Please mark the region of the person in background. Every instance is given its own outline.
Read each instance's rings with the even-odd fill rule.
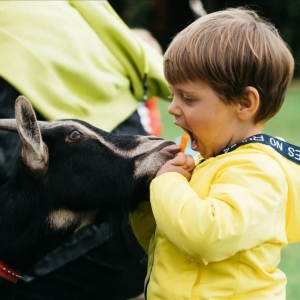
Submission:
[[[299,204],[299,176],[295,176],[291,164],[298,160],[292,153],[285,153],[268,141],[262,133],[265,123],[279,111],[284,100],[287,88],[292,79],[294,70],[294,60],[289,48],[273,25],[259,16],[255,11],[244,8],[228,9],[205,15],[177,34],[164,55],[164,72],[173,95],[168,111],[174,118],[174,123],[190,135],[192,150],[197,151],[201,154],[194,159],[189,155],[179,152],[179,146],[174,145],[170,151],[178,151],[177,155],[162,166],[150,186],[150,203],[144,203],[131,217],[131,223],[138,239],[148,254],[148,272],[145,282],[145,298],[150,299],[250,299],[286,299],[286,275],[278,268],[282,249],[290,242],[299,242]]]
[[[141,118],[137,110],[141,101],[145,103],[154,96],[166,99],[171,93],[164,79],[162,68],[162,56],[150,46],[140,40],[121,20],[107,1],[68,1],[0,1],[0,118],[14,118],[14,102],[20,94],[25,95],[34,106],[38,119],[43,120],[74,118],[86,121],[104,130],[120,134],[149,134],[141,122]],[[55,249],[24,274],[22,280],[18,282],[15,299],[58,299],[128,299],[143,293],[143,283],[146,272],[147,257],[133,235],[128,222],[124,222],[122,234],[122,250],[117,249],[118,242],[116,236],[109,229],[105,215],[99,224],[90,225],[81,230],[59,247]],[[21,148],[21,142],[16,134],[0,131],[0,184],[4,184],[8,179]]]
[[[151,96],[153,97],[146,102],[140,102],[137,111],[141,118],[141,122],[145,130],[150,134],[156,136],[161,136],[163,128],[162,123],[160,112],[158,106],[158,102],[159,100],[157,96]],[[132,28],[132,32],[139,37],[139,38],[147,43],[160,54],[163,55],[163,51],[160,45],[157,41],[153,36],[149,30],[142,28]]]

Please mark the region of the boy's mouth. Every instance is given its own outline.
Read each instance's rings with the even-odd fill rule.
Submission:
[[[185,129],[183,129],[188,135],[189,133],[190,139],[190,146],[193,151],[197,151],[198,143],[197,136],[196,138],[195,134]]]
[[[198,145],[198,141],[195,135],[193,134],[190,135],[191,141],[191,149],[195,151],[197,151]]]

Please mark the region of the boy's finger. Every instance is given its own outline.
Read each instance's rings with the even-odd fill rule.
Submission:
[[[193,170],[195,167],[195,162],[192,156],[190,155],[186,155],[186,159],[185,166],[186,164],[186,169]]]
[[[183,166],[185,164],[186,160],[185,154],[181,152],[177,153],[175,157],[171,160],[170,161],[171,164],[177,166]]]

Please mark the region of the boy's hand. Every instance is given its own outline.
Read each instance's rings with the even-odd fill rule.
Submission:
[[[157,171],[156,177],[164,173],[169,172],[176,172],[182,175],[189,181],[191,177],[193,171],[195,167],[194,159],[191,155],[187,155],[181,152],[180,152],[176,154],[174,158],[168,161],[162,166],[158,172]]]

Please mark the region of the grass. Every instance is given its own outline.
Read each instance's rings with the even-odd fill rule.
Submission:
[[[300,146],[300,82],[295,80],[289,88],[283,105],[279,113],[268,122],[267,123],[264,129],[264,133],[275,136],[284,138],[288,142]],[[279,267],[282,271],[284,271],[288,279],[287,290],[287,300],[300,300],[300,268],[299,270],[300,262],[300,243],[296,244],[291,244],[282,250],[282,258]],[[161,114],[163,125],[162,137],[166,139],[173,140],[184,132],[173,124],[173,117],[167,114],[167,109],[169,104],[167,100],[159,100],[159,107]]]
[[[300,133],[299,135],[300,123],[299,115],[300,109],[300,80],[294,82],[289,89],[282,107],[278,114],[274,117],[266,124],[264,132],[271,135],[283,137],[287,142],[297,145],[300,145]]]

